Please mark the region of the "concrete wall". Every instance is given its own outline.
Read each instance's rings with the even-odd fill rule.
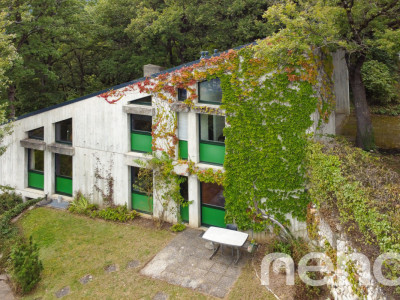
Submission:
[[[346,114],[346,115],[350,114],[350,108],[349,85],[349,79],[348,70],[345,58],[345,54],[344,50],[338,50],[332,54],[334,69],[333,73],[334,87],[334,91],[336,99],[336,113],[342,114]]]

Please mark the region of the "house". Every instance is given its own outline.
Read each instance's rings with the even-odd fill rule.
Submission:
[[[178,89],[175,105],[168,105],[150,95],[128,87],[145,81],[148,76],[154,78],[161,74],[169,74],[197,64],[200,60],[166,70],[154,65],[144,65],[145,77],[95,93],[21,116],[14,123],[14,132],[6,138],[7,150],[0,158],[0,184],[13,186],[24,198],[50,197],[55,198],[61,196],[70,202],[77,191],[90,195],[94,202],[101,204],[102,196],[108,188],[107,178],[112,178],[114,204],[123,205],[149,215],[160,216],[163,207],[161,199],[164,191],[157,188],[157,182],[154,182],[154,190],[151,197],[139,190],[135,184],[144,162],[153,158],[149,152],[161,146],[152,144],[157,110],[163,109],[173,118],[177,119],[176,125],[164,130],[174,130],[178,139],[176,152],[174,155],[175,173],[188,178],[181,186],[182,197],[191,202],[189,206],[177,209],[183,221],[194,227],[205,225],[224,226],[224,202],[223,187],[215,183],[200,182],[197,175],[189,172],[187,166],[178,162],[184,160],[190,160],[196,169],[222,171],[225,155],[225,147],[223,130],[226,125],[224,111],[219,109],[222,97],[221,81],[217,78],[192,84],[192,88],[197,91],[198,97],[191,108],[179,109],[179,105],[189,96],[185,89]],[[335,119],[342,114],[349,114],[349,94],[347,69],[342,52],[333,53],[333,64],[334,92],[336,96],[336,111],[332,113],[327,123],[317,130],[319,116],[317,111],[310,116],[315,123],[309,130],[335,134]],[[111,101],[103,95],[111,90],[114,96],[120,94]],[[168,214],[166,218],[171,221],[177,221],[177,214]]]

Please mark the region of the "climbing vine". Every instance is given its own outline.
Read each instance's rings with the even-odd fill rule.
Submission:
[[[171,110],[174,105],[196,112],[212,114],[225,114],[227,125],[224,130],[226,153],[224,171],[200,170],[192,163],[188,162],[189,172],[198,176],[201,181],[214,182],[224,185],[226,216],[226,223],[234,222],[242,229],[263,230],[266,223],[259,216],[261,210],[283,222],[288,214],[304,221],[309,200],[305,190],[305,172],[304,161],[307,142],[306,131],[314,124],[310,117],[317,109],[322,120],[327,122],[334,103],[331,80],[332,74],[332,61],[326,53],[313,51],[300,55],[288,52],[291,59],[283,65],[278,65],[267,58],[257,56],[256,47],[248,46],[236,51],[230,50],[209,58],[203,59],[198,63],[136,83],[133,87],[144,93],[152,94],[157,101],[156,106],[157,111],[153,128],[153,155],[158,156],[157,151],[165,152],[173,160],[176,156],[175,147],[178,141],[176,134],[176,113]],[[222,105],[218,108],[197,103],[197,82],[220,77],[223,94]],[[183,103],[177,101],[177,89],[186,89],[188,97]],[[107,101],[112,102],[109,97],[119,98],[120,94],[112,92],[112,95],[104,95]],[[167,129],[165,124],[175,124]]]

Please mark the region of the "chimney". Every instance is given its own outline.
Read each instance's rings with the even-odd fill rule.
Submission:
[[[148,77],[152,75],[160,72],[164,70],[166,68],[156,65],[151,64],[147,64],[143,66],[143,69],[144,77]]]

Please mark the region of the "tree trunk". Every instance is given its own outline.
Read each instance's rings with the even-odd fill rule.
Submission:
[[[366,98],[366,94],[365,87],[362,81],[361,70],[362,66],[365,61],[365,57],[366,56],[362,55],[353,62],[349,63],[349,75],[350,85],[353,93],[354,99],[355,110],[357,123],[356,146],[368,151],[375,148],[375,145],[373,129],[370,112],[367,102]]]
[[[11,119],[15,118],[16,113],[15,108],[15,102],[16,86],[14,85],[10,85],[8,88],[8,96],[10,112],[9,118]]]

